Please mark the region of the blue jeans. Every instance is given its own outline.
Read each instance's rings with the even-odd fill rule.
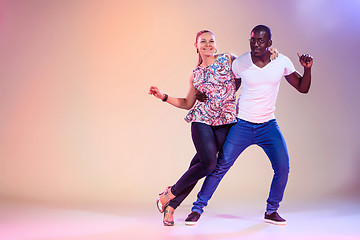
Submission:
[[[180,205],[182,201],[186,198],[195,186],[199,179],[203,178],[209,174],[214,170],[217,163],[217,156],[218,152],[224,143],[231,126],[230,124],[217,126],[211,126],[203,123],[193,122],[191,125],[191,131],[193,142],[197,152],[190,164],[189,168],[176,183],[177,184],[173,185],[171,191],[176,197],[170,201],[169,205],[175,209]]]
[[[223,147],[220,151],[217,164],[215,170],[207,176],[197,197],[197,201],[193,203],[192,211],[195,211],[201,214],[204,212],[203,208],[205,207],[212,196],[221,180],[241,153],[249,146],[255,144],[261,147],[265,152],[270,160],[274,173],[267,202],[266,212],[270,214],[274,212],[279,208],[279,204],[282,200],[285,188],[287,183],[289,171],[289,158],[286,144],[275,119],[269,121],[261,124],[251,123],[239,118],[237,123],[231,127]]]

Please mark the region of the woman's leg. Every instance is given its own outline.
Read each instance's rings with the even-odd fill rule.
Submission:
[[[192,134],[195,147],[198,151],[192,160],[191,165],[189,169],[172,188],[172,192],[177,196],[171,201],[169,205],[175,209],[180,205],[183,200],[187,197],[192,190],[196,184],[198,180],[210,173],[215,167],[216,163],[217,153],[222,146],[225,141],[227,135],[231,125],[211,126],[206,125],[201,123],[193,123],[192,130]],[[180,193],[176,194],[176,188],[179,184],[185,186],[186,186]],[[175,186],[175,194],[173,190]],[[201,155],[203,158],[202,160]]]
[[[176,209],[182,202],[192,190],[195,187],[196,183],[193,184],[189,186],[182,192],[173,199],[170,201],[169,206],[174,209]],[[200,162],[200,159],[197,153],[196,153],[192,160],[190,164],[189,169],[194,165]]]
[[[233,164],[238,157],[246,148],[252,144],[252,125],[242,120],[238,120],[238,121],[235,125],[231,127],[225,142],[222,148],[219,153],[217,164],[215,169],[212,173],[207,176],[197,196],[197,200],[193,204],[192,210],[202,214],[204,210],[203,209],[208,203],[219,184],[221,180]]]

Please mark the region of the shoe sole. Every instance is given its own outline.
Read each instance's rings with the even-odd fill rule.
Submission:
[[[196,222],[186,222],[185,220],[185,225],[192,226],[194,226],[198,223]]]
[[[174,226],[174,222],[163,222],[164,226]]]
[[[265,219],[263,220],[265,221],[263,222],[272,224],[277,225],[282,225],[283,226],[287,224],[285,220],[285,222],[278,222],[273,220]]]

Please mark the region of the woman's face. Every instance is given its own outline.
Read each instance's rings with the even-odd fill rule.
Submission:
[[[214,55],[214,54],[216,47],[216,43],[214,35],[208,32],[205,32],[199,36],[196,43],[195,42],[195,46],[198,50],[201,55],[205,55],[209,56],[210,55]]]

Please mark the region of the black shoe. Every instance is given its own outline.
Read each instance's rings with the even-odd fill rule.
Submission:
[[[192,211],[185,220],[185,224],[188,225],[192,226],[196,225],[196,224],[199,219],[201,215],[197,212],[196,211]]]
[[[277,212],[273,212],[272,214],[268,214],[265,212],[264,218],[265,222],[270,223],[277,225],[286,225],[286,220],[281,217]]]

